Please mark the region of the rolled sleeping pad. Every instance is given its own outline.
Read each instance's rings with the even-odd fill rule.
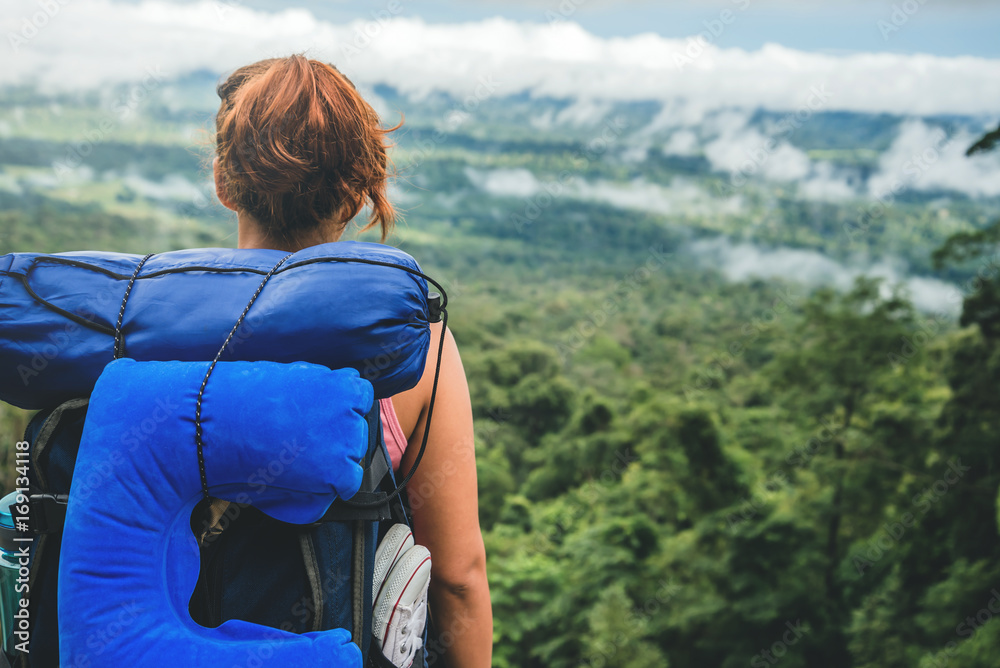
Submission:
[[[299,634],[234,619],[209,629],[192,620],[188,606],[199,575],[199,548],[190,524],[193,508],[203,497],[195,444],[197,393],[210,364],[206,362],[140,362],[124,359],[109,364],[94,387],[74,472],[59,560],[58,601],[60,665],[159,668],[182,666],[237,666],[362,668],[362,653],[345,628]],[[226,362],[217,365],[205,389],[202,406],[206,482],[212,497],[249,504],[285,523],[306,524],[319,520],[336,498],[352,498],[363,482],[361,462],[369,444],[366,416],[373,403],[372,387],[352,369],[332,370],[308,363]],[[144,447],[122,447],[127,435],[155,415],[160,416]],[[277,471],[267,485],[249,484],[264,469]]]
[[[140,266],[122,312],[123,298],[143,256],[91,251],[50,254],[16,253],[0,256],[0,400],[27,409],[39,409],[90,394],[101,371],[114,357],[115,329],[120,314],[125,356],[140,361],[212,361],[266,275],[288,252],[266,249],[211,249],[177,250],[151,256]],[[221,360],[290,362],[307,361],[333,369],[352,367],[373,384],[376,398],[388,397],[415,386],[422,374],[429,344],[430,311],[427,285],[414,258],[396,248],[374,243],[346,241],[313,246],[294,253],[273,273],[224,351]]]

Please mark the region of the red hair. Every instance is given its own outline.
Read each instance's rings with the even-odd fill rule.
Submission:
[[[297,55],[285,58],[267,59],[240,68],[216,88],[222,102],[216,120],[216,147],[226,193],[238,208],[248,211],[263,227],[263,231],[271,238],[293,242],[299,234],[332,225],[341,230],[369,203],[371,218],[363,230],[380,225],[383,241],[394,226],[395,210],[386,195],[389,161],[385,136],[402,125],[384,129],[376,112],[360,95],[351,81],[331,65]]]

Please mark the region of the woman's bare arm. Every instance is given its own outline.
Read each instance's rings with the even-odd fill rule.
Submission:
[[[429,549],[432,556],[432,575],[430,587],[430,606],[439,637],[429,641],[429,655],[442,654],[444,666],[465,668],[488,668],[491,664],[492,642],[492,614],[486,572],[485,552],[478,519],[478,499],[472,414],[467,382],[457,346],[449,330],[445,337],[440,377],[427,447],[421,462],[407,489],[412,506],[415,540]],[[408,434],[408,444],[400,469],[401,476],[412,466],[425,430],[441,325],[432,325],[431,344],[423,377],[417,387],[392,398],[403,432]]]

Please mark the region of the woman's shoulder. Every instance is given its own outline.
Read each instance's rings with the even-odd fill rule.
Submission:
[[[392,397],[392,403],[397,422],[404,436],[410,441],[425,415],[430,402],[441,337],[443,323],[431,323],[430,342],[422,375],[416,386]],[[446,331],[442,356],[442,367],[446,356],[458,355],[458,351],[450,331]],[[449,382],[443,376],[438,383]]]

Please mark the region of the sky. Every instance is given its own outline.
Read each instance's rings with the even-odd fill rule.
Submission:
[[[478,95],[528,94],[584,100],[687,100],[696,113],[729,106],[794,111],[817,101],[821,109],[921,115],[960,114],[992,118],[1000,109],[1000,54],[991,38],[1000,24],[994,4],[924,0],[875,1],[860,5],[820,1],[732,0],[699,3],[586,0],[493,3],[393,0],[352,3],[306,0],[294,6],[259,0],[4,0],[9,7],[0,18],[0,33],[8,38],[4,56],[13,66],[0,68],[0,85],[29,83],[48,88],[96,87],[108,82],[160,80],[204,68],[219,74],[260,58],[299,52],[334,63],[360,84],[388,83],[413,96],[441,89],[463,99]]]
[[[516,0],[481,2],[445,0],[399,0],[395,16],[420,17],[432,23],[473,22],[497,16],[528,22],[546,22],[556,17],[574,21],[599,37],[621,37],[653,32],[664,37],[682,38],[700,32],[726,8],[742,15],[739,26],[719,36],[718,45],[754,50],[771,41],[800,50],[839,52],[862,51],[885,51],[897,53],[926,53],[944,56],[968,55],[1000,58],[1000,40],[995,39],[1000,25],[1000,3],[987,0],[666,0]],[[367,19],[389,11],[390,0],[301,0],[292,6],[306,8],[320,19],[344,23],[360,18]],[[220,0],[228,3],[275,12],[290,4],[270,0]]]
[[[719,36],[719,46],[757,49],[769,42],[807,51],[883,51],[954,56],[961,55],[1000,57],[1000,40],[995,39],[1000,25],[1000,3],[963,0],[911,0],[912,4],[896,0],[758,0],[680,1],[562,0],[487,2],[434,1],[401,1],[401,16],[419,16],[430,22],[464,22],[499,16],[530,22],[548,21],[555,16],[572,20],[594,34],[603,37],[631,36],[652,31],[664,37],[686,37],[702,30],[726,8],[742,15],[739,26]],[[309,8],[320,17],[345,23],[359,16],[367,18],[386,8],[387,2],[335,2],[316,0],[297,4]],[[247,6],[273,9],[281,4],[270,0],[248,0]],[[906,21],[893,24],[894,6],[902,9]],[[895,30],[879,26],[879,20],[899,28]]]

